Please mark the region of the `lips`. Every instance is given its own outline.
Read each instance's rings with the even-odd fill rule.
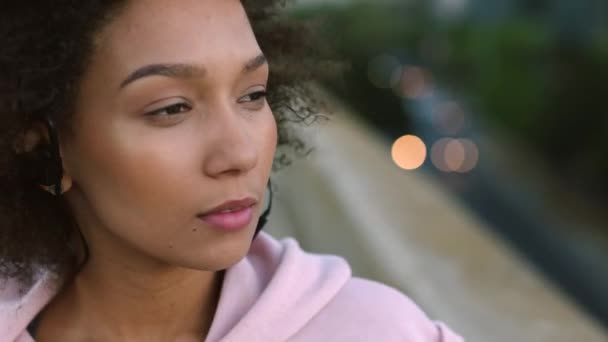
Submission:
[[[258,202],[254,199],[248,198],[246,199],[233,201],[229,201],[208,211],[205,213],[198,215],[199,219],[211,226],[222,231],[235,231],[240,230],[248,226],[252,222],[254,214],[253,206]]]
[[[229,213],[239,211],[246,208],[251,207],[258,202],[253,198],[244,198],[246,199],[228,201],[204,213],[197,215],[200,216],[205,216],[213,214],[225,213]]]

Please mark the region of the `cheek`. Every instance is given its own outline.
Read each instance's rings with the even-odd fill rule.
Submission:
[[[103,226],[115,231],[135,237],[145,231],[149,237],[159,234],[171,235],[173,229],[184,224],[183,220],[193,215],[197,209],[192,207],[201,204],[192,189],[201,188],[199,166],[203,152],[192,148],[191,135],[184,131],[179,134],[148,134],[127,125],[99,127],[94,130],[84,130],[86,138],[77,140],[78,149],[74,151],[74,170],[73,175],[77,191],[81,192],[90,210]]]
[[[82,212],[89,213],[88,221],[97,224],[93,229],[109,230],[116,236],[141,250],[146,250],[153,255],[173,244],[175,248],[171,253],[182,252],[188,254],[188,250],[198,250],[210,236],[205,234],[193,239],[190,227],[196,219],[196,214],[209,206],[209,201],[218,198],[221,189],[217,183],[204,175],[205,156],[209,154],[201,137],[205,135],[200,125],[193,121],[182,126],[166,129],[142,128],[141,124],[102,123],[81,127],[73,145],[78,147],[71,149],[66,157],[75,182],[76,189],[86,206],[76,204]],[[271,170],[277,143],[277,127],[273,114],[268,110],[246,120],[252,143],[258,148],[258,160],[255,168],[243,176],[249,186],[263,194]],[[214,242],[217,248],[222,249],[222,245]]]
[[[261,158],[265,164],[265,167],[271,168],[275,153],[276,152],[278,135],[276,121],[272,112],[267,116],[267,119],[264,124],[259,136],[260,140],[259,146],[261,146]]]

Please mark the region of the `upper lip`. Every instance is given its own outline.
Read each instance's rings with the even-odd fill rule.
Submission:
[[[254,198],[250,197],[239,200],[233,200],[227,201],[222,204],[207,211],[198,216],[203,216],[220,212],[225,211],[237,211],[254,205],[258,202]]]

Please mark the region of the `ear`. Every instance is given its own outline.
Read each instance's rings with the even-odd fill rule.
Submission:
[[[52,122],[49,119],[48,122],[35,121],[30,128],[17,138],[13,145],[14,150],[16,154],[22,156],[24,160],[28,161],[28,167],[41,188],[46,191],[54,195],[59,195],[64,193],[72,187],[73,183],[72,179],[64,170],[61,154],[58,144],[57,133]]]

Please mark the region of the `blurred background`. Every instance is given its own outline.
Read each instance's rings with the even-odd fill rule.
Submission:
[[[470,341],[608,341],[608,174],[608,10],[607,0],[421,0],[329,1],[298,0],[292,15],[299,19],[321,19],[324,37],[351,66],[340,80],[319,85],[337,109],[328,122],[301,130],[315,151],[272,176],[278,192],[269,231],[277,236],[294,236],[309,251],[344,255],[350,262],[355,274],[384,282],[408,294],[434,319],[443,320]]]

